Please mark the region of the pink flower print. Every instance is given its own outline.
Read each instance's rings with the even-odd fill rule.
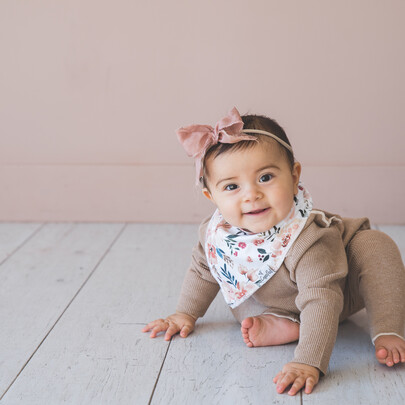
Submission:
[[[258,278],[256,272],[256,270],[254,269],[252,270],[247,273],[247,277],[251,282],[255,282]]]
[[[237,245],[242,249],[246,248],[246,243],[242,242],[241,242]]]
[[[243,286],[241,290],[240,287],[239,283],[238,282],[237,287],[240,291],[236,292],[235,294],[238,299],[241,299],[247,292],[247,291]]]
[[[239,272],[243,275],[247,274],[248,271],[246,267],[242,265],[239,265],[239,269],[238,267]]]
[[[274,240],[273,249],[280,249],[282,245],[282,243],[280,241],[276,240],[275,242]]]
[[[253,262],[253,259],[249,256],[248,255],[247,260],[250,264],[251,263]]]
[[[286,235],[283,239],[282,244],[283,247],[286,247],[288,244],[291,238],[291,235],[290,234]]]
[[[208,247],[208,258],[211,264],[217,264],[216,250],[214,246],[208,243],[207,245]]]
[[[257,246],[263,243],[265,241],[262,239],[255,239],[253,243]]]
[[[234,256],[238,256],[238,252],[236,250],[234,253]]]
[[[296,223],[294,224],[293,225],[293,230],[297,230],[299,227],[300,226]]]
[[[235,294],[238,299],[240,299],[245,295],[247,291],[244,289],[240,292],[235,293]]]

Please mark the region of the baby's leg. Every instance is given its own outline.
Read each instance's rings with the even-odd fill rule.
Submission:
[[[357,284],[360,293],[364,301],[368,316],[372,340],[376,347],[376,356],[379,362],[390,366],[401,361],[405,361],[405,342],[404,338],[405,326],[405,307],[403,299],[405,292],[405,271],[399,250],[393,241],[384,233],[373,230],[365,230],[357,233],[347,247],[350,283]]]

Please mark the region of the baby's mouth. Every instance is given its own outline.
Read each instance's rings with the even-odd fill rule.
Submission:
[[[263,209],[259,209],[244,213],[246,214],[244,215],[251,215],[253,216],[262,214],[268,211],[269,209],[270,208],[265,208]]]

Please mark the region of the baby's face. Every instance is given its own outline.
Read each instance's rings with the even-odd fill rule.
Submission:
[[[207,181],[209,189],[203,190],[204,195],[213,201],[226,221],[232,225],[251,232],[256,233],[267,231],[286,217],[292,208],[294,195],[298,192],[298,185],[301,167],[297,161],[292,170],[284,154],[280,150],[281,146],[275,141],[273,142],[261,142],[248,149],[226,152],[215,158],[211,157],[205,163],[209,174]]]

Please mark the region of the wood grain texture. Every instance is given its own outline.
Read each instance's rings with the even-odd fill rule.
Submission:
[[[31,236],[37,232],[42,225],[37,223],[0,223],[0,265],[11,255],[27,241]]]
[[[277,394],[272,379],[281,369],[282,365],[292,358],[295,344],[274,347],[248,348],[244,343],[241,337],[240,327],[227,308],[222,296],[218,295],[204,318],[198,321],[195,332],[186,339],[176,336],[173,340],[153,397],[152,404],[230,404],[234,405],[261,404],[300,404],[300,394],[294,397]]]
[[[160,337],[151,339],[139,330],[149,321],[174,312],[184,273],[190,262],[191,249],[197,239],[197,225],[169,225],[129,224],[121,234],[122,224],[47,224],[0,266],[0,383],[7,387],[28,360],[27,364],[2,399],[1,404],[141,404],[260,404],[360,404],[405,403],[405,367],[401,365],[390,369],[377,363],[369,336],[365,311],[360,312],[341,325],[327,376],[323,377],[312,395],[299,394],[294,397],[276,393],[272,378],[293,355],[295,344],[263,348],[247,348],[241,339],[240,328],[219,294],[203,319],[198,320],[195,332],[187,340],[176,336],[169,344]],[[405,228],[378,227],[391,235],[403,251]],[[24,240],[28,228],[21,227],[21,234],[16,240]]]
[[[129,225],[61,319],[5,397],[5,403],[56,404],[67,402],[77,404],[147,404],[152,393],[169,343],[159,339],[149,339],[148,335],[140,332],[143,325],[157,317],[168,315],[168,311],[174,311],[182,276],[190,260],[191,248],[196,238],[196,226],[151,225]]]
[[[69,224],[49,224],[44,227],[26,244],[0,267],[0,323],[1,327],[0,340],[0,397],[20,371],[53,326],[104,254],[122,227],[117,224],[105,226],[98,224],[77,225]]]

